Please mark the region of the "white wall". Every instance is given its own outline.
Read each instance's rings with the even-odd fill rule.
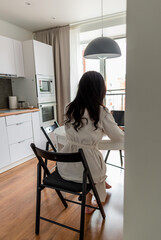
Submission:
[[[96,30],[101,28],[102,24],[102,17],[98,17],[100,18],[91,19],[77,23],[69,25],[72,29],[80,27],[79,28],[80,32],[84,32]],[[107,16],[103,16],[103,28],[107,28],[120,25],[126,24],[126,14],[125,12],[121,12],[121,13],[112,14]]]
[[[124,223],[124,240],[161,240],[161,30],[160,26],[161,20],[161,0],[127,0],[127,96],[126,115],[125,119],[126,129],[125,145],[126,155],[125,188]]]
[[[21,41],[33,39],[32,32],[26,30],[17,26],[4,21],[0,20],[0,35],[11,38]]]

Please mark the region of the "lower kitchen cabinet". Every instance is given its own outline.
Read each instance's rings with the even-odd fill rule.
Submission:
[[[32,113],[26,113],[15,115],[3,117],[0,117],[0,132],[3,134],[0,134],[0,155],[1,153],[0,162],[0,172],[4,172],[1,168],[7,167],[9,170],[9,168],[14,166],[14,162],[17,166],[18,165],[18,161],[23,162],[30,159],[34,156],[32,150],[30,146],[31,143],[35,143],[37,147],[41,147],[40,131],[39,112],[34,112]]]
[[[29,122],[25,122],[17,123],[13,125],[7,126],[7,131],[8,135],[9,145],[17,143],[20,143],[25,140],[33,138],[32,122],[30,120]]]
[[[0,117],[0,168],[5,167],[3,166],[9,165],[11,161],[10,158],[9,148],[8,141],[7,131],[5,121],[5,117]]]
[[[11,145],[10,145],[9,149],[10,147],[11,163],[12,163],[22,159],[29,156],[33,154],[33,152],[30,146],[30,145],[33,141],[33,138],[29,139],[27,139]]]
[[[33,130],[32,126],[31,115],[33,113],[28,113],[24,114],[9,116],[6,117],[6,125],[8,136],[9,149],[10,151],[11,163],[15,162],[19,160],[29,156],[33,154],[32,150],[31,152],[30,143],[34,142],[33,141]]]

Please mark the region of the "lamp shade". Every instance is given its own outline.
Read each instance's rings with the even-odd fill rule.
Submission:
[[[88,59],[98,59],[115,58],[121,56],[121,51],[119,45],[118,46],[117,42],[110,38],[106,37],[98,37],[90,42],[86,48],[84,53],[84,57]]]

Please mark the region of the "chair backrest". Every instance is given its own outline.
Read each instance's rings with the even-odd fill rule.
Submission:
[[[58,126],[59,128],[59,123],[58,125],[57,121],[54,121],[54,124],[45,128],[42,126],[41,125],[41,129],[46,138],[48,143],[56,153],[57,151],[52,141],[49,136],[49,133],[54,132],[54,131]]]
[[[50,126],[45,128],[46,133],[48,134],[52,132],[58,127],[59,127],[59,123],[58,125],[57,121],[54,121],[54,124]]]
[[[78,152],[70,153],[62,153],[52,152],[46,151],[36,147],[34,143],[30,143],[32,144],[30,145],[37,158],[38,159],[40,164],[43,168],[46,174],[49,175],[50,175],[50,173],[43,159],[43,158],[46,159],[51,160],[57,162],[82,162],[84,169],[87,173],[87,178],[88,176],[89,181],[92,185],[94,184],[92,176],[85,157],[82,149],[79,149]]]
[[[124,112],[126,111],[120,110],[112,110],[111,112],[115,120],[115,121],[118,125],[119,126],[124,126]]]

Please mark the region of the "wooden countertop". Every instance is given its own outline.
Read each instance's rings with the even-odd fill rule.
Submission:
[[[17,109],[13,110],[7,109],[0,109],[0,117],[2,117],[7,116],[20,114],[34,112],[39,111],[39,108],[34,108],[30,109]]]

